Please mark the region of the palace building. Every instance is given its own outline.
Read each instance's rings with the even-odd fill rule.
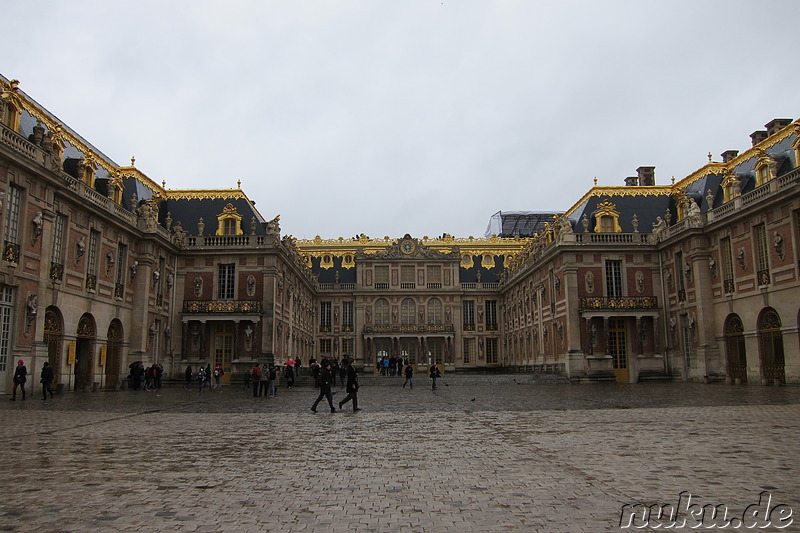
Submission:
[[[424,236],[295,239],[282,233],[278,213],[261,214],[241,187],[230,189],[170,190],[134,165],[118,165],[21,90],[18,81],[0,77],[0,230],[4,238],[0,273],[0,393],[10,390],[15,360],[23,358],[36,384],[43,361],[56,368],[56,383],[65,391],[121,388],[133,362],[160,362],[168,377],[179,377],[187,365],[223,364],[227,377],[239,375],[257,363],[352,355],[365,372],[373,372],[381,358],[396,357],[423,370],[434,363],[447,372],[496,371],[561,374],[574,381],[614,380],[624,382],[658,379],[760,384],[800,382],[800,258],[796,257],[800,237],[800,121],[776,119],[751,135],[751,145],[742,151],[727,151],[690,175],[668,184],[657,184],[654,167],[643,166],[617,186],[593,186],[568,209],[549,212],[496,212],[484,237]]]

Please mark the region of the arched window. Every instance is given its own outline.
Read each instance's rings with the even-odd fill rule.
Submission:
[[[427,307],[428,317],[428,325],[443,325],[442,301],[436,298],[433,298],[428,301]]]
[[[416,305],[413,299],[409,298],[404,298],[401,303],[401,324],[406,326],[410,325],[414,325],[416,322],[415,318],[416,316]]]
[[[389,304],[387,300],[382,298],[375,301],[375,325],[389,325]]]
[[[774,309],[770,308],[766,308],[761,313],[758,320],[758,330],[761,370],[762,378],[769,383],[781,383],[785,382],[785,362],[780,317]]]
[[[726,363],[727,375],[729,379],[734,380],[739,379],[741,383],[747,383],[747,373],[746,350],[743,325],[741,320],[736,314],[732,314],[726,319],[724,329],[726,352]]]
[[[110,324],[107,333],[106,359],[105,362],[105,386],[109,388],[115,388],[120,380],[120,373],[122,357],[123,331],[122,323],[118,319],[114,319]]]

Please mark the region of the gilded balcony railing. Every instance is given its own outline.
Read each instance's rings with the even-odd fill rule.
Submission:
[[[645,310],[658,309],[657,298],[653,296],[645,297],[622,297],[616,298],[594,297],[586,297],[580,299],[580,311],[591,310]]]
[[[208,313],[262,313],[262,302],[258,300],[224,300],[220,301],[210,300],[192,300],[190,301],[184,301],[183,308],[183,312],[191,314]]]
[[[428,324],[424,325],[400,325],[395,324],[391,325],[374,325],[364,326],[363,330],[363,334],[393,333],[450,333],[454,332],[454,328],[453,324],[445,325]]]

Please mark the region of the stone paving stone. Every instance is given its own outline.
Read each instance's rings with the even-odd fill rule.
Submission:
[[[737,513],[756,501],[762,489],[800,513],[800,486],[794,454],[800,431],[800,387],[740,387],[692,384],[589,385],[519,384],[513,382],[485,384],[450,382],[439,390],[401,388],[402,383],[389,378],[368,380],[359,395],[364,412],[312,413],[308,409],[316,396],[314,389],[280,390],[277,398],[253,398],[249,391],[231,387],[218,394],[167,388],[158,393],[133,392],[69,394],[52,401],[0,402],[0,459],[7,469],[0,483],[0,530],[7,531],[437,531],[619,531],[620,509],[626,503],[677,503],[679,492],[688,490],[703,503],[724,504]]]

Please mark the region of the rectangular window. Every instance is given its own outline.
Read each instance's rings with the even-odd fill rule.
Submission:
[[[57,213],[54,222],[54,230],[51,269],[51,279],[55,281],[61,281],[63,278],[64,267],[63,252],[64,231],[66,226],[66,218],[62,213]]]
[[[320,355],[332,355],[332,339],[327,339],[320,339]]]
[[[389,265],[375,265],[375,289],[388,289],[390,277],[389,272]]]
[[[498,355],[498,338],[486,338],[486,358],[487,364],[496,364],[499,362]]]
[[[623,296],[621,261],[619,260],[605,260],[606,278],[606,298],[618,298]]]
[[[95,291],[97,287],[97,277],[96,273],[99,237],[99,232],[95,230],[90,230],[90,234],[87,258],[86,290]]]
[[[487,300],[485,303],[486,313],[486,317],[485,325],[487,330],[497,330],[497,304],[496,300]]]
[[[327,301],[328,302],[320,302],[320,332],[331,332],[331,312],[332,306],[331,302]]]
[[[462,302],[463,310],[463,329],[466,331],[474,331],[475,327],[475,302],[472,300],[466,300]]]
[[[463,364],[472,364],[475,360],[475,339],[471,338],[464,338],[463,341]]]
[[[687,371],[691,368],[692,358],[692,353],[691,334],[689,321],[689,317],[686,315],[681,315],[681,323],[682,337],[684,352],[685,367]]]
[[[124,298],[125,276],[126,271],[125,268],[127,261],[127,245],[122,243],[118,243],[115,278],[115,298],[120,299]]]
[[[429,265],[426,267],[427,281],[427,289],[441,289],[442,285],[442,272],[441,265]]]
[[[350,338],[344,338],[341,340],[342,352],[343,355],[354,355],[354,339]]]
[[[400,278],[401,284],[409,283],[415,285],[415,272],[416,270],[414,265],[401,265],[400,270],[401,280]]]
[[[235,263],[221,264],[218,265],[218,299],[223,300],[231,300],[235,298]]]
[[[724,293],[733,293],[735,290],[734,275],[733,258],[731,241],[729,237],[725,237],[720,240],[720,249],[722,265],[723,282]]]
[[[352,331],[353,327],[354,303],[353,301],[342,301],[342,324],[344,331]]]
[[[766,231],[764,223],[753,226],[753,232],[756,246],[757,262],[757,277],[759,285],[768,285],[770,282],[769,259],[769,250],[767,246]]]
[[[4,238],[7,243],[19,244],[19,226],[20,214],[21,188],[12,184],[8,190],[8,199],[6,203],[6,213]]]
[[[159,259],[158,271],[159,273],[158,279],[156,282],[156,305],[160,307],[163,305],[163,293],[164,279],[166,274],[165,269],[165,260],[162,256]]]
[[[684,265],[684,261],[682,252],[675,252],[675,265],[677,282],[678,294],[678,300],[682,302],[686,300],[685,280]]]
[[[15,185],[11,184],[7,192],[8,196],[6,204],[6,213],[4,231],[4,245],[3,260],[18,264],[20,255],[19,236],[20,205],[21,199],[21,189]]]
[[[14,288],[8,285],[0,285],[0,372],[4,372],[7,370],[10,353],[10,345],[12,328]]]

